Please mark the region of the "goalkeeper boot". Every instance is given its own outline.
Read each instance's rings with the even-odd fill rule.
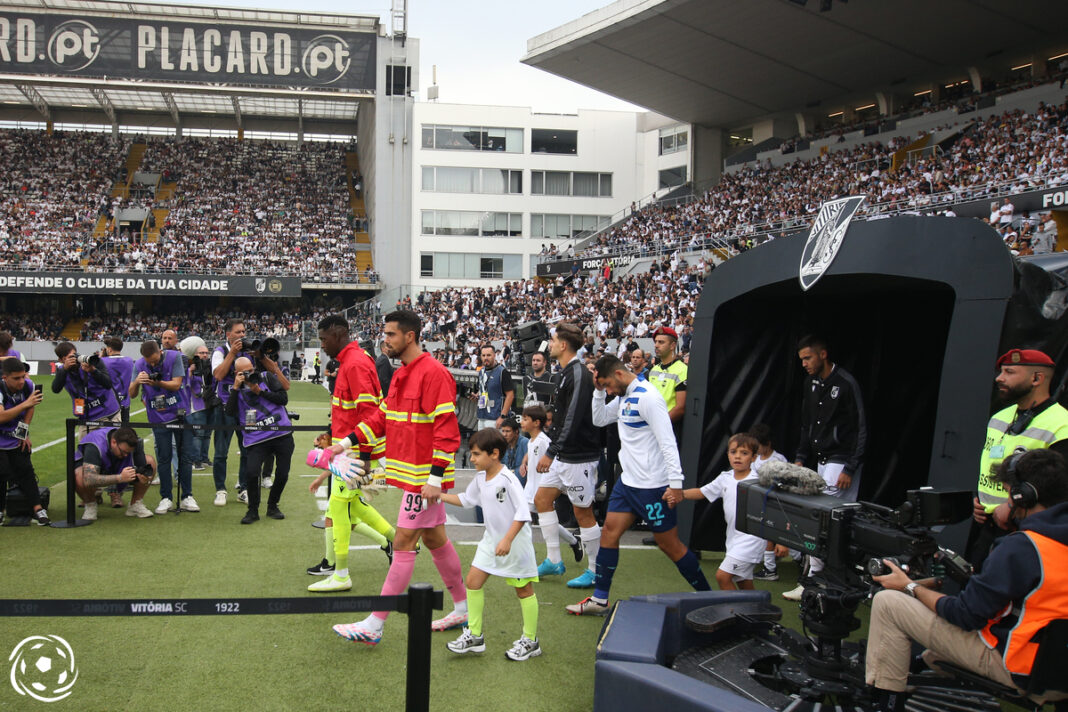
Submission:
[[[347,591],[352,589],[352,582],[351,577],[347,576],[340,578],[335,574],[307,586],[308,590],[312,592],[324,592]]]

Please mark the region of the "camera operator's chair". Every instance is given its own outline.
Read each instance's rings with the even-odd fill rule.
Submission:
[[[1036,636],[1039,646],[1032,669],[1029,685],[1024,696],[1015,688],[1003,686],[965,668],[941,660],[935,664],[938,668],[969,687],[975,688],[1028,710],[1041,710],[1046,706],[1036,704],[1027,695],[1042,695],[1052,692],[1068,694],[1068,678],[1065,673],[1068,668],[1068,619],[1057,619],[1046,625]],[[1056,712],[1068,712],[1068,700],[1049,703]]]

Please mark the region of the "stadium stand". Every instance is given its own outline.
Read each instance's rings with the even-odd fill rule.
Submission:
[[[1015,110],[959,126],[950,126],[914,140],[899,137],[885,144],[874,142],[777,167],[754,164],[727,175],[695,201],[666,206],[653,204],[594,237],[578,256],[593,256],[631,252],[669,252],[683,247],[714,247],[725,241],[737,249],[789,230],[807,227],[823,201],[847,195],[865,194],[869,201],[862,214],[877,216],[906,212],[938,212],[965,201],[1002,196],[1068,183],[1068,156],[1066,152],[1067,102],[1054,107],[1042,104],[1034,111]]]

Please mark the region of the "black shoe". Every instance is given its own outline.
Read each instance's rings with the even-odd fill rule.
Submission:
[[[260,518],[257,512],[253,510],[249,510],[246,514],[242,519],[240,524],[250,524],[259,520]]]
[[[277,506],[268,506],[266,512],[266,516],[277,520],[281,520],[285,519],[285,516],[280,510]]]
[[[392,565],[393,561],[393,546],[392,542],[387,542],[386,547],[381,547],[381,549],[386,555],[390,565]]]
[[[646,546],[658,546],[654,536],[649,536],[642,539],[641,543]]]
[[[33,512],[32,517],[35,524],[43,526],[47,526],[50,524],[50,520],[45,509],[42,508]]]
[[[584,555],[584,550],[582,542],[580,539],[576,538],[575,542],[570,544],[576,562],[580,562]]]
[[[765,567],[761,567],[754,572],[753,577],[754,580],[769,581],[779,581],[779,575],[776,568],[769,569]]]
[[[320,563],[307,569],[308,575],[323,576],[332,575],[335,570],[335,565],[329,564],[324,557]]]

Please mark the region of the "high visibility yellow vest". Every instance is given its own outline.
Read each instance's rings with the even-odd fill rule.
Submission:
[[[677,358],[666,367],[656,363],[650,370],[648,376],[649,381],[663,397],[669,411],[676,407],[676,389],[679,384],[687,382],[688,368],[681,358]]]
[[[981,458],[978,486],[978,497],[988,514],[999,505],[1008,501],[1008,493],[996,477],[998,469],[1005,458],[1016,452],[1048,448],[1052,443],[1068,438],[1068,411],[1058,403],[1054,403],[1036,416],[1022,433],[1015,435],[1007,432],[1017,413],[1017,406],[1013,405],[995,414],[988,423],[986,440]]]

